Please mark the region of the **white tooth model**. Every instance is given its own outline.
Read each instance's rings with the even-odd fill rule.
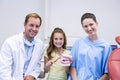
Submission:
[[[63,54],[62,53],[61,60],[61,65],[64,66],[70,66],[72,60],[72,56],[71,55]]]

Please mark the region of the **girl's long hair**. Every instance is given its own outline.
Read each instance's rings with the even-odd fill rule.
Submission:
[[[64,39],[64,43],[62,47],[63,49],[67,49],[66,48],[67,41],[66,36],[64,32],[61,28],[58,27],[54,29],[51,35],[48,48],[47,49],[47,55],[49,59],[53,58],[51,55],[52,53],[55,49],[55,47],[53,43],[54,34],[56,33],[60,33],[63,34]]]

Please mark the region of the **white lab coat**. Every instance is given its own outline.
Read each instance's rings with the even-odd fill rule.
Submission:
[[[23,69],[26,57],[25,49],[24,48],[23,37],[23,33],[16,35],[6,40],[3,44],[1,48],[0,55],[0,80],[23,80]],[[26,75],[31,75],[35,77],[36,79],[40,73],[41,63],[41,59],[43,55],[44,47],[43,43],[40,39],[36,38],[35,39],[35,43],[36,41],[32,55],[32,57],[27,70],[25,74]]]

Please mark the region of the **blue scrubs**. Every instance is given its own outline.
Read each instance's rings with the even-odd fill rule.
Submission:
[[[73,64],[72,62],[71,66],[76,68],[77,76],[78,80],[99,80],[99,79],[103,74],[108,73],[107,68],[107,64],[108,58],[111,52],[111,47],[105,40],[101,39],[94,41],[96,42],[91,42],[89,38],[88,37],[84,37],[86,38],[83,38],[76,40],[75,44],[73,46],[71,51],[73,58]]]

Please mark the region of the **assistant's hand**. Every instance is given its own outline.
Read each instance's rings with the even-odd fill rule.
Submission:
[[[34,80],[34,77],[30,75],[26,76],[25,75],[24,80]]]

